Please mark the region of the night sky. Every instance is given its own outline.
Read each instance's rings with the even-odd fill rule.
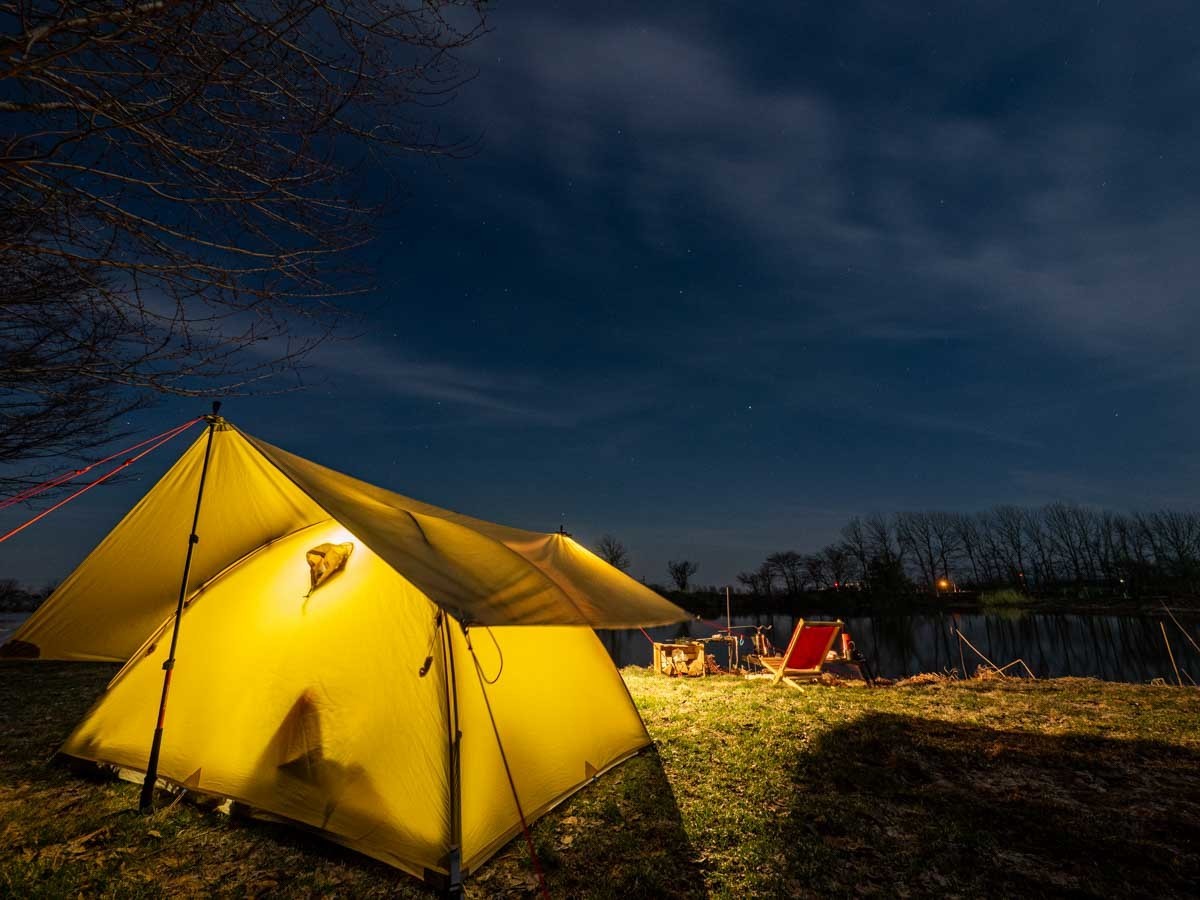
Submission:
[[[630,546],[634,576],[665,582],[667,558],[697,559],[701,584],[724,584],[774,550],[818,550],[852,514],[1069,500],[1111,509],[1194,508],[1200,500],[1197,409],[1200,252],[1200,8],[1188,3],[1091,3],[925,3],[627,4],[498,4],[490,32],[467,55],[479,76],[437,117],[448,134],[480,136],[470,160],[411,163],[379,176],[408,188],[370,253],[380,289],[356,302],[361,322],[313,358],[305,392],[226,402],[225,414],[247,432],[380,485],[480,517],[543,531],[564,527],[589,545],[609,531]],[[148,459],[137,482],[96,491],[0,548],[0,574],[33,583],[63,577],[183,449],[182,441]],[[173,400],[130,424],[146,434],[205,411],[206,405]]]

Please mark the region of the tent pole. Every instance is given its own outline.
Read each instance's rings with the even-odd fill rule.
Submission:
[[[156,726],[153,736],[147,768],[139,800],[139,809],[144,815],[153,812],[153,799],[161,747],[166,707],[175,658],[181,618],[185,602],[194,548],[199,539],[196,533],[205,483],[210,459],[212,443],[216,425],[222,421],[218,415],[221,404],[216,400],[212,407],[212,414],[205,417],[208,424],[208,434],[191,530],[189,537],[168,656],[163,664],[164,676]]]
[[[448,874],[447,897],[458,900],[464,896],[461,849],[462,840],[461,789],[461,743],[462,733],[459,727],[456,678],[448,613],[441,609],[440,617],[443,639],[444,674],[447,696],[448,732],[450,773],[449,784],[449,812],[451,831],[451,844],[448,857]]]
[[[733,629],[732,625],[731,610],[731,589],[726,585],[725,592],[727,619],[727,636],[731,639],[727,646],[731,667],[735,671],[740,667],[740,660],[738,656],[738,645],[732,633]]]

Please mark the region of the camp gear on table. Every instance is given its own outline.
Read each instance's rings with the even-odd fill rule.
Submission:
[[[193,552],[159,763],[162,781],[308,826],[323,836],[432,881],[451,881],[474,870],[531,822],[593,778],[650,743],[644,726],[595,629],[663,625],[689,619],[686,612],[609,565],[564,534],[531,532],[473,519],[378,488],[256,440],[221,420],[195,443],[19,630],[9,646],[41,659],[118,661],[126,663],[60,750],[68,756],[144,773],[187,549]],[[214,438],[194,540],[189,541],[207,440]],[[547,648],[571,663],[547,672]]]
[[[729,631],[702,638],[696,640],[704,645],[707,653],[709,644],[721,644],[725,646],[726,657],[728,665],[725,669],[721,668],[713,654],[708,653],[708,666],[710,671],[721,672],[735,672],[740,670],[740,663],[738,652],[741,640],[740,636]]]
[[[766,633],[772,630],[772,624],[754,626],[755,632],[752,638],[755,653],[748,657],[748,660],[754,661],[756,657],[761,657],[765,656],[769,657],[778,655],[777,651],[771,643]]]

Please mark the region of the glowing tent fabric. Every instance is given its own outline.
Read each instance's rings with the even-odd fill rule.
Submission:
[[[597,559],[565,535],[544,535],[485,523],[402,497],[313,464],[222,426],[216,433],[199,524],[193,584],[184,610],[159,767],[163,779],[316,829],[320,834],[422,877],[450,872],[452,851],[468,874],[520,830],[519,805],[528,822],[650,741],[620,677],[592,629],[681,621],[687,614]],[[145,772],[185,546],[204,448],[195,444],[10,642],[23,654],[45,658],[129,660],[61,749],[70,756]],[[348,544],[314,589],[310,550]],[[450,741],[461,733],[456,774]]]
[[[203,433],[148,493],[0,649],[0,655],[79,660],[125,662],[148,634],[175,610],[206,441]],[[192,556],[191,587],[200,586],[245,555],[298,528],[329,518],[328,514],[285,479],[235,431],[229,428],[215,433],[202,512],[200,539]]]
[[[197,594],[184,614],[159,767],[160,776],[199,792],[222,796],[319,830],[325,836],[421,877],[444,871],[451,840],[448,680],[440,647],[425,677],[418,675],[432,643],[437,644],[436,606],[378,557],[361,547],[311,595],[306,550],[322,541],[359,543],[343,526],[330,520],[282,538]],[[471,628],[472,656],[457,625],[449,623],[461,743],[462,870],[473,870],[520,830],[519,818],[483,696],[485,689],[527,819],[532,818],[649,742],[646,732],[604,648],[591,629],[575,627]],[[70,756],[145,771],[170,628],[168,620],[126,666],[61,749]],[[547,654],[570,662],[547,677]]]

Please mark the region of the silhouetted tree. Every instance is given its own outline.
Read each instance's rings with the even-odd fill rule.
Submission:
[[[956,517],[948,513],[936,511],[898,513],[895,519],[898,541],[906,556],[914,562],[917,567],[921,584],[928,590],[934,590],[940,578],[952,579],[954,575],[953,569],[962,548],[962,543]]]
[[[2,579],[0,583],[0,612],[22,612],[34,610],[53,590],[54,586],[50,585],[40,590],[27,590],[12,579]]]
[[[1055,571],[1054,547],[1041,510],[1022,509],[1021,514],[1021,526],[1025,544],[1028,549],[1027,563],[1031,571],[1033,583],[1040,585],[1048,584],[1053,580]]]
[[[860,578],[865,586],[869,591],[868,572],[870,560],[869,544],[865,528],[862,522],[858,517],[853,517],[842,529],[842,545],[855,563]]]
[[[876,557],[871,560],[868,577],[874,593],[884,596],[899,596],[911,593],[913,586],[900,560],[896,558]]]
[[[918,570],[920,583],[928,590],[932,590],[936,579],[934,551],[932,545],[932,536],[927,515],[919,512],[900,512],[894,518],[898,545],[909,559],[914,561]],[[886,556],[880,556],[881,561],[887,562]]]
[[[737,581],[744,586],[749,593],[756,597],[769,600],[773,597],[775,573],[773,567],[764,562],[757,570],[752,572],[746,571],[740,572],[737,576]]]
[[[979,585],[986,582],[984,556],[984,542],[981,535],[977,518],[969,514],[954,514],[952,518],[952,526],[956,532],[957,542],[970,568],[970,584]]]
[[[0,266],[0,464],[24,463],[46,457],[77,456],[115,436],[112,423],[146,402],[145,394],[122,394],[111,382],[93,377],[91,373],[106,371],[121,354],[124,337],[120,319],[95,303],[87,285],[61,265],[45,259],[25,258]],[[14,490],[22,480],[8,469],[0,477],[0,490]],[[11,224],[0,219],[0,243]]]
[[[764,567],[769,571],[772,576],[768,583],[776,577],[782,582],[785,593],[790,596],[797,596],[803,591],[804,569],[804,561],[800,554],[792,551],[773,553],[766,558]]]
[[[671,560],[668,564],[668,571],[671,579],[679,591],[684,592],[688,590],[691,577],[697,573],[699,567],[697,563],[686,560],[677,561]]]
[[[1151,513],[1117,514],[1066,502],[1030,508],[1005,505],[974,515],[933,510],[851,520],[842,530],[843,541],[808,556],[792,552],[770,554],[756,571],[739,573],[738,582],[760,599],[771,599],[780,585],[788,597],[842,583],[858,570],[865,588],[879,597],[900,597],[914,590],[913,578],[932,595],[941,577],[977,589],[1007,586],[1045,595],[1057,592],[1082,596],[1096,588],[1112,591],[1123,599],[1155,591],[1169,591],[1189,595],[1200,593],[1200,513],[1163,510]]]
[[[803,557],[804,570],[809,582],[815,590],[819,590],[827,585],[827,568],[825,559],[822,555],[814,554]]]
[[[940,567],[940,575],[947,579],[955,579],[954,569],[960,558],[962,547],[959,533],[956,527],[956,516],[950,513],[939,511],[932,511],[927,513],[935,558]]]
[[[831,544],[825,547],[821,554],[824,560],[826,568],[833,581],[834,589],[840,589],[846,582],[853,563],[851,556],[843,546]]]
[[[618,569],[624,571],[628,569],[630,562],[628,551],[624,544],[611,535],[607,534],[601,537],[597,549],[597,553],[604,561]]]
[[[1026,583],[1024,574],[1027,566],[1026,517],[1025,513],[1021,508],[1007,505],[995,507],[989,514],[988,525],[995,530],[997,539],[995,543],[1002,556],[1009,580],[1018,583],[1023,589]]]
[[[1146,520],[1156,561],[1165,568],[1168,575],[1188,585],[1189,589],[1195,590],[1200,547],[1200,518],[1197,514],[1164,511],[1150,515]]]
[[[873,560],[889,567],[900,562],[903,557],[903,549],[898,540],[894,519],[878,514],[872,514],[865,522],[866,537],[869,550]]]

